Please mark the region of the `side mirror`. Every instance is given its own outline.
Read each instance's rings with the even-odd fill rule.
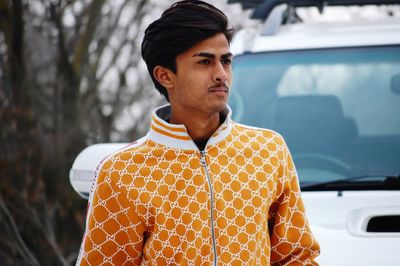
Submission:
[[[109,143],[105,144],[98,144],[92,145],[86,148],[79,153],[74,161],[69,174],[70,182],[75,191],[83,198],[88,199],[89,194],[93,183],[94,174],[98,165],[100,164],[100,162],[113,153],[128,145],[128,143]]]

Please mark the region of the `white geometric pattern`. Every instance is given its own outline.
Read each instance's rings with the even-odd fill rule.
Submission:
[[[220,141],[207,146],[205,155],[206,167],[201,164],[201,153],[196,149],[179,149],[160,143],[150,137],[144,141],[112,156],[104,162],[98,174],[96,186],[92,194],[88,215],[87,228],[78,263],[82,265],[183,265],[212,265],[214,258],[213,232],[215,236],[215,245],[218,265],[317,265],[313,258],[319,254],[319,247],[312,235],[305,217],[303,204],[301,200],[297,176],[290,154],[281,136],[272,131],[247,127],[233,123],[228,117],[222,130],[215,134],[225,136]],[[173,136],[169,135],[170,141],[174,141]]]

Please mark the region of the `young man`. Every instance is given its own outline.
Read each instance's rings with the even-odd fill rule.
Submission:
[[[227,101],[232,78],[231,67],[232,57],[229,46],[233,33],[228,27],[227,17],[215,7],[200,1],[191,0],[175,3],[147,28],[142,45],[142,54],[156,87],[170,103],[157,109],[152,114],[151,128],[145,137],[111,156],[101,163],[97,172],[96,183],[90,198],[86,231],[77,264],[85,265],[206,265],[316,265],[314,258],[319,254],[319,247],[309,228],[300,196],[298,180],[290,154],[281,136],[273,131],[247,127],[233,122]]]

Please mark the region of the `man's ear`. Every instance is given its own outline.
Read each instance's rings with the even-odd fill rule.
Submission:
[[[175,84],[174,79],[174,74],[170,69],[157,65],[153,70],[153,74],[159,83],[167,89],[169,89],[173,88]]]

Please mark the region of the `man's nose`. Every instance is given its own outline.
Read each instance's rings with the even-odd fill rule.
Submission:
[[[225,83],[228,77],[228,76],[227,72],[222,63],[217,63],[215,67],[214,76],[214,81],[220,83]]]

